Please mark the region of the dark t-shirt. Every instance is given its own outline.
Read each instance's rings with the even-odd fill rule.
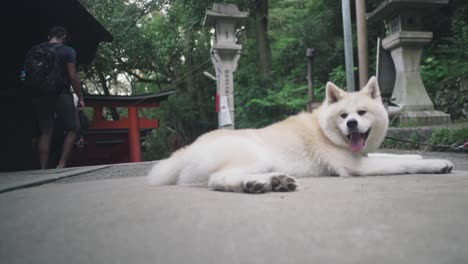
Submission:
[[[57,49],[57,53],[59,56],[59,57],[63,59],[65,63],[76,63],[76,55],[75,51],[72,47],[65,45],[63,45]]]
[[[63,87],[62,92],[63,93],[71,92],[69,88],[70,82],[67,69],[67,63],[72,63],[76,64],[76,55],[75,51],[72,47],[65,45],[58,47],[56,51],[63,68],[61,72],[65,75],[63,76],[64,80],[67,80],[67,87]]]

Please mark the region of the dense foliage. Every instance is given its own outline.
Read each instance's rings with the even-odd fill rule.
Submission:
[[[422,78],[428,91],[430,96],[433,100],[437,109],[451,114],[452,120],[468,120],[468,52],[467,48],[468,42],[468,5],[466,1],[460,0],[451,0],[448,8],[442,10],[442,15],[434,26],[434,40],[424,55],[421,71]]]
[[[192,141],[202,133],[217,128],[214,97],[216,90],[214,82],[203,75],[204,70],[214,74],[210,58],[212,33],[203,24],[206,9],[211,7],[214,1],[200,0],[82,0],[84,4],[113,35],[115,40],[101,46],[93,64],[83,68],[87,90],[92,93],[131,94],[149,93],[173,87],[177,92],[156,111],[143,111],[143,115],[159,118],[161,127],[146,143],[146,158],[151,159],[167,156],[171,151]],[[344,58],[340,1],[312,0],[232,0],[227,2],[237,4],[241,11],[249,11],[250,15],[243,28],[238,33],[239,42],[243,45],[242,56],[235,77],[236,124],[237,128],[264,126],[289,115],[306,109],[307,97],[307,62],[305,54],[307,48],[316,48],[314,78],[317,99],[323,98],[324,85],[329,79],[344,86]],[[424,81],[431,96],[435,96],[441,82],[468,75],[466,47],[468,43],[468,4],[462,0],[450,1],[450,6],[441,10],[437,22],[428,22],[428,27],[434,31],[434,40],[424,55],[422,71]],[[371,75],[375,70],[375,39],[384,34],[383,22],[368,24],[370,69]],[[367,3],[368,11],[373,9],[380,1],[372,0]],[[260,45],[258,36],[263,33],[267,42]],[[462,100],[467,101],[467,95],[462,95]]]

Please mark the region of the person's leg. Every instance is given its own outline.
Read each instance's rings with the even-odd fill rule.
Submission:
[[[39,158],[41,169],[47,169],[48,162],[51,145],[51,141],[53,132],[53,128],[43,128],[41,132],[38,142],[38,150]]]
[[[68,160],[73,149],[73,147],[77,133],[75,130],[69,130],[66,135],[65,138],[63,145],[62,154],[59,162],[57,166],[57,168],[63,168],[65,167]]]
[[[47,169],[51,147],[51,142],[53,133],[54,117],[54,113],[55,97],[50,97],[46,96],[42,97],[33,98],[32,102],[34,113],[36,119],[34,121],[36,126],[37,132],[36,140],[34,140],[37,145],[37,151],[41,170],[42,169]]]
[[[76,137],[80,128],[78,114],[73,103],[73,98],[71,94],[69,95],[60,95],[59,104],[59,110],[62,122],[63,122],[64,128],[67,132],[64,140],[62,148],[62,152],[57,168],[64,168],[66,165],[71,155]]]

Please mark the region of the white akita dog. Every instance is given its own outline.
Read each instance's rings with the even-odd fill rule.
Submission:
[[[297,187],[296,178],[318,176],[350,176],[389,175],[413,173],[450,173],[453,167],[452,162],[445,160],[426,160],[418,155],[367,154],[377,149],[385,137],[389,122],[387,113],[381,100],[379,88],[375,77],[372,77],[364,88],[360,92],[347,93],[328,81],[326,88],[326,98],[320,107],[311,113],[301,113],[261,129],[218,130],[207,133],[198,138],[194,143],[176,152],[169,158],[156,163],[148,175],[149,184],[160,185],[177,184],[181,185],[204,184],[215,190],[255,193],[271,191],[294,191]]]

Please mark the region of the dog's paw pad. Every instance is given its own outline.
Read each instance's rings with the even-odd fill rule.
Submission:
[[[451,173],[451,172],[453,168],[454,167],[450,165],[446,165],[448,166],[443,167],[439,173],[442,174],[446,174]]]
[[[267,184],[265,183],[259,182],[252,180],[254,181],[249,181],[244,184],[244,189],[243,187],[244,192],[249,193],[263,193],[267,191]]]
[[[454,166],[450,161],[443,160],[443,164],[436,173],[443,174],[447,174],[451,173],[452,170]]]
[[[453,166],[449,166],[448,169],[448,173],[452,173],[451,172],[453,168]]]
[[[280,176],[276,176],[272,177],[271,181],[272,189],[273,191],[286,192],[292,191],[296,190],[297,186],[295,178],[290,176],[282,175],[278,175]]]

